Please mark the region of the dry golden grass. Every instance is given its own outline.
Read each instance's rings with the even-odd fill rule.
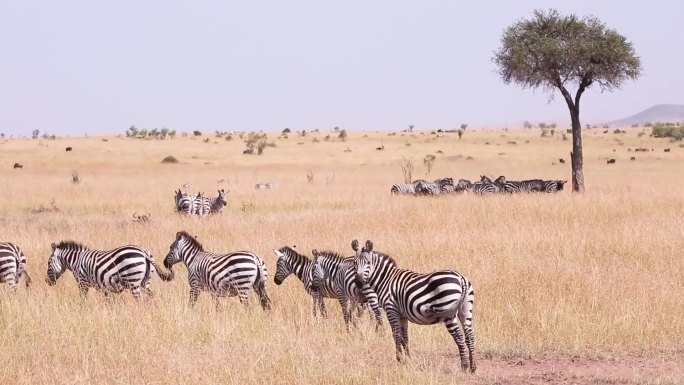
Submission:
[[[352,133],[347,142],[324,141],[325,132],[272,140],[278,145],[259,156],[244,156],[242,140],[176,138],[164,141],[146,141],[123,138],[65,138],[54,141],[20,139],[0,142],[0,187],[3,193],[0,240],[16,242],[26,253],[34,286],[13,296],[0,287],[0,383],[256,383],[308,383],[312,384],[387,383],[443,384],[488,379],[486,367],[473,377],[460,374],[456,347],[443,326],[410,327],[413,358],[405,365],[396,364],[388,325],[384,334],[377,335],[366,315],[352,334],[345,333],[338,303],[328,300],[329,320],[312,318],[311,302],[294,276],[278,287],[271,282],[276,269],[272,248],[294,244],[307,255],[312,248],[331,249],[351,254],[351,239],[372,239],[376,248],[395,257],[401,266],[423,272],[441,268],[456,269],[472,280],[476,288],[475,325],[479,358],[558,354],[589,356],[681,356],[684,339],[684,179],[684,147],[631,132],[621,135],[593,130],[585,131],[585,168],[587,192],[579,197],[567,191],[552,195],[478,197],[454,196],[435,198],[391,197],[390,184],[401,181],[400,159],[407,157],[416,163],[414,178],[423,177],[422,156],[440,151],[431,176],[478,179],[481,174],[518,178],[570,179],[569,141],[539,137],[538,131],[491,131],[441,137],[428,133]],[[258,252],[267,262],[273,310],[269,316],[256,307],[248,311],[231,297],[217,313],[208,294],[202,294],[196,310],[187,309],[188,287],[181,265],[172,283],[153,279],[154,298],[136,303],[128,293],[107,298],[94,291],[82,302],[72,276],[66,275],[52,288],[43,282],[51,242],[70,238],[101,250],[128,243],[144,246],[161,262],[178,230],[196,233],[207,249],[217,251],[248,249]],[[202,220],[175,215],[172,191],[190,181],[194,190],[214,195],[218,187],[231,190],[226,214]],[[132,213],[151,213],[152,223],[140,225],[132,222]],[[35,213],[31,210],[54,201],[60,212]],[[276,191],[254,191],[257,182],[276,182]],[[640,146],[656,150],[640,154],[626,151]],[[181,163],[161,164],[165,156],[174,155]],[[83,180],[78,185],[70,182],[75,169]],[[314,184],[306,184],[306,171],[314,172]],[[24,163],[24,170],[12,170],[13,162]],[[617,164],[606,165],[606,158],[617,158]],[[563,157],[568,163],[551,165]],[[382,142],[387,150],[375,151]]]

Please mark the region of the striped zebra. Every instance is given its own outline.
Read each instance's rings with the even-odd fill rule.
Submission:
[[[248,295],[250,288],[253,288],[259,297],[261,306],[265,310],[270,309],[270,300],[266,292],[267,278],[267,269],[262,259],[257,254],[247,251],[232,252],[227,254],[217,254],[205,251],[202,245],[192,236],[184,231],[176,233],[176,238],[170,247],[170,251],[164,260],[164,266],[170,270],[176,263],[182,262],[188,268],[188,278],[190,289],[190,307],[195,307],[200,291],[209,291],[215,299],[217,308],[219,308],[219,299],[226,296],[238,296],[241,303],[246,306],[250,306]]]
[[[143,287],[148,295],[152,295],[150,288],[151,275],[155,270],[160,278],[165,281],[173,280],[173,272],[166,272],[161,270],[147,251],[137,246],[129,245],[106,251],[94,250],[73,241],[63,241],[58,244],[51,243],[52,253],[48,262],[46,282],[50,286],[55,285],[57,281],[67,269],[72,271],[77,282],[82,296],[86,295],[90,287],[101,290],[107,295],[110,292],[119,293],[129,288],[135,298],[139,298]]]
[[[416,192],[415,184],[397,183],[391,187],[391,194],[410,195],[414,195]]]
[[[433,196],[440,195],[441,191],[441,188],[439,184],[433,182],[429,182],[419,181],[415,186],[415,195],[429,195]]]
[[[567,180],[553,180],[549,181],[544,181],[543,185],[544,187],[543,191],[548,193],[559,192],[557,191],[562,191],[565,183],[567,183]]]
[[[385,311],[393,333],[397,360],[401,361],[402,352],[409,356],[408,322],[423,325],[430,325],[442,322],[458,346],[462,369],[474,373],[476,369],[475,356],[475,339],[472,322],[474,299],[474,290],[472,284],[463,276],[455,271],[445,270],[424,274],[398,268],[391,257],[374,252],[372,241],[366,241],[365,246],[360,249],[358,241],[354,240],[351,247],[356,253],[355,261],[358,280],[368,284],[376,291],[380,303]],[[464,330],[459,329],[459,320]]]
[[[32,281],[26,269],[26,258],[25,256],[18,246],[8,242],[0,242],[0,283],[6,283],[12,292],[16,292],[19,281],[22,276],[25,276],[25,284],[28,289]]]
[[[254,188],[257,190],[271,190],[275,188],[275,184],[271,183],[257,183]]]
[[[305,291],[313,297],[313,315],[316,316],[319,309],[323,319],[328,317],[323,298],[335,298],[335,293],[331,291],[326,291],[326,285],[319,287],[314,284],[313,276],[314,262],[304,255],[300,254],[290,247],[285,246],[273,251],[278,258],[276,266],[276,271],[273,282],[277,285],[281,285],[284,280],[292,273],[303,283]]]
[[[498,187],[492,183],[472,183],[468,180],[460,179],[454,189],[459,192],[465,191],[479,195],[493,194],[499,191]]]
[[[226,190],[222,189],[218,191],[218,196],[210,198],[198,193],[194,203],[195,209],[195,213],[200,216],[209,215],[219,213],[223,213],[225,206],[227,206],[227,195],[229,191],[224,191]]]
[[[189,196],[186,192],[179,190],[175,192],[176,211],[180,213],[191,215],[193,214],[194,207],[193,206],[193,198]]]
[[[503,188],[505,192],[510,193],[538,192],[543,192],[545,188],[544,185],[544,181],[540,179],[532,179],[534,180],[514,181],[505,181]]]
[[[345,324],[348,332],[349,330],[349,325],[352,320],[352,309],[357,308],[357,312],[360,317],[363,311],[362,304],[368,304],[372,310],[376,323],[376,331],[382,327],[382,315],[379,308],[377,296],[369,285],[358,285],[356,281],[356,273],[354,257],[345,258],[336,253],[329,251],[317,251],[315,248],[312,252],[315,259],[313,275],[314,284],[318,287],[325,288],[324,291],[333,291],[342,308]]]

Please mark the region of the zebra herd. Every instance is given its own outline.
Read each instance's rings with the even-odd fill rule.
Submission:
[[[327,315],[323,298],[336,298],[341,305],[347,330],[353,321],[353,309],[360,316],[365,303],[372,309],[377,331],[382,325],[382,310],[386,314],[395,344],[397,361],[402,361],[403,356],[409,356],[408,321],[422,326],[443,322],[458,347],[462,370],[474,373],[476,369],[473,324],[474,289],[470,281],[456,271],[444,270],[423,274],[399,268],[395,260],[388,255],[375,250],[370,239],[362,248],[356,239],[350,243],[354,255],[346,258],[335,252],[312,250],[314,260],[288,247],[273,250],[277,258],[274,281],[278,286],[292,273],[303,283],[305,291],[313,298],[313,316],[319,310],[325,319]],[[194,306],[201,291],[209,291],[219,309],[219,298],[237,295],[242,304],[249,308],[249,293],[252,289],[259,298],[262,309],[266,311],[271,308],[271,301],[266,290],[268,275],[266,265],[261,257],[254,252],[242,251],[219,254],[206,251],[196,238],[185,231],[177,233],[163,262],[165,270],[158,266],[149,252],[138,246],[128,245],[105,251],[92,249],[73,241],[64,241],[52,244],[45,281],[51,287],[69,269],[78,283],[81,296],[86,296],[90,287],[107,294],[129,290],[137,300],[143,291],[151,297],[150,283],[154,272],[164,281],[172,281],[175,276],[173,266],[179,263],[186,265],[190,290],[190,307]],[[27,288],[32,281],[26,270],[27,260],[18,246],[7,242],[0,242],[0,282],[6,283],[14,293],[18,282],[24,276]]]
[[[218,190],[218,197],[205,197],[203,193],[199,193],[195,196],[190,195],[186,192],[179,189],[175,193],[175,201],[176,211],[179,213],[189,215],[197,215],[201,217],[214,214],[223,213],[225,207],[228,203],[228,194],[230,192],[223,189]]]
[[[543,192],[548,193],[558,192],[563,190],[564,184],[568,181],[562,180],[547,180],[537,179],[518,181],[509,181],[503,175],[493,181],[485,176],[481,176],[480,181],[473,183],[465,179],[461,179],[455,184],[453,178],[448,178],[438,179],[432,182],[421,180],[417,180],[411,183],[397,183],[392,186],[391,191],[392,194],[408,195],[431,195],[431,196],[466,192],[478,195],[485,195],[503,193],[513,194],[518,193]]]

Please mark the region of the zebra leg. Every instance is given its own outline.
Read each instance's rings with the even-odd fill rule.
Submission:
[[[405,354],[409,357],[410,357],[409,349],[408,324],[408,319],[406,318],[402,318],[398,321],[400,321],[402,336],[402,343]]]
[[[456,343],[458,347],[461,361],[461,366],[463,371],[467,371],[469,366],[469,359],[464,337],[464,335],[461,331],[455,316],[444,321],[446,327],[452,337]]]
[[[395,343],[396,353],[396,357],[397,361],[401,362],[403,341],[403,336],[399,312],[392,307],[386,309],[387,318],[392,330],[393,336]]]
[[[327,319],[328,317],[327,311],[325,305],[324,299],[322,295],[319,294],[317,297],[318,306],[320,309],[321,314],[324,319]]]
[[[195,286],[191,286],[190,291],[190,297],[189,304],[190,308],[193,308],[195,305],[197,301],[199,294],[199,288]]]
[[[271,301],[267,294],[265,288],[259,287],[256,290],[256,291],[260,299],[260,303],[262,308],[264,311],[272,309],[271,308]]]
[[[80,280],[79,280],[78,284],[81,297],[84,298],[86,297],[89,289],[89,285],[87,282]]]
[[[130,288],[130,289],[133,296],[136,300],[140,300],[141,296],[141,287],[136,285],[135,285]]]
[[[356,306],[356,308],[357,318],[361,318],[366,307],[367,303],[358,302]]]
[[[374,292],[370,292],[365,294],[367,301],[368,305],[372,311],[376,322],[376,332],[382,329],[382,315],[378,301],[377,296]]]
[[[238,297],[240,301],[246,308],[251,308],[248,295],[248,290],[244,289],[245,288],[241,288],[239,289],[238,290]]]
[[[17,292],[17,283],[18,279],[12,274],[10,274],[8,278],[6,279],[8,279],[7,283],[10,289],[10,291],[12,294],[16,294]]]
[[[315,319],[317,316],[318,299],[316,296],[312,295],[313,303],[313,315]]]
[[[347,332],[349,332],[349,325],[351,316],[351,312],[349,306],[350,304],[346,297],[342,295],[338,295],[338,301],[342,309],[343,315],[344,320]]]

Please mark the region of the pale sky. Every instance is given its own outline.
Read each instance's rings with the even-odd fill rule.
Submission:
[[[0,0],[0,133],[28,136],[33,129],[58,135],[121,134],[129,127],[211,131],[304,129],[395,130],[414,124],[417,129],[452,128],[467,122],[470,126],[519,125],[523,120],[569,122],[568,110],[559,94],[550,104],[546,94],[504,84],[498,77],[491,59],[505,27],[541,8],[556,8],[565,13],[592,14],[631,40],[643,63],[643,76],[614,93],[589,92],[583,97],[581,111],[583,124],[618,119],[659,103],[684,104],[684,1],[517,0],[513,1],[284,1],[95,1],[56,1]]]

